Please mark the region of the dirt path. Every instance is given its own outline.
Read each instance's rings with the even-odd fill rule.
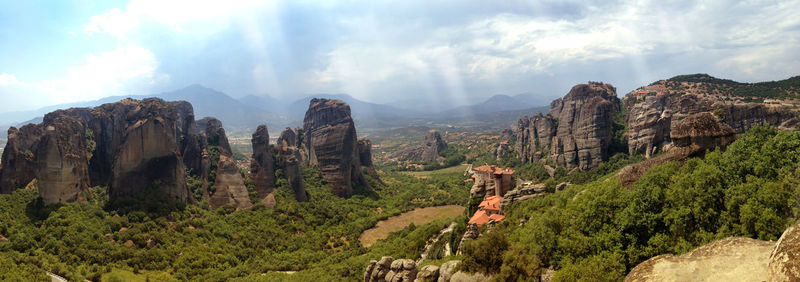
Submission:
[[[416,209],[384,220],[377,223],[376,226],[363,232],[359,238],[359,240],[364,247],[369,247],[377,241],[384,239],[392,232],[401,230],[412,223],[416,225],[421,225],[429,223],[436,220],[454,218],[463,214],[465,208],[457,205],[449,205],[445,206],[441,206]]]

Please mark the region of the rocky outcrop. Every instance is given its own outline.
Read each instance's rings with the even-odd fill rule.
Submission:
[[[233,162],[231,150],[221,123],[212,117],[195,122],[192,106],[186,102],[166,102],[154,97],[142,100],[128,99],[91,108],[76,108],[56,111],[46,115],[41,124],[24,126],[20,130],[11,127],[0,170],[0,191],[7,193],[24,186],[34,178],[38,178],[41,196],[46,203],[80,201],[89,186],[107,186],[111,201],[131,196],[152,188],[178,201],[194,202],[194,198],[186,183],[186,170],[201,178],[206,188],[212,164],[211,151],[219,152],[221,162],[213,164],[222,168],[216,174],[215,186],[227,191],[229,197],[242,199],[241,195],[248,196],[241,177]],[[234,203],[242,208],[247,201],[238,201]]]
[[[612,85],[594,82],[574,86],[567,95],[552,102],[549,114],[545,116],[539,114],[530,118],[526,116],[521,117],[514,127],[514,134],[516,138],[515,150],[524,162],[531,162],[549,159],[558,165],[570,168],[577,167],[584,170],[596,167],[607,158],[613,135],[613,118],[619,109],[619,100],[616,96],[616,90]]]
[[[273,153],[269,143],[269,134],[266,125],[260,125],[252,135],[251,143],[253,152],[250,167],[250,171],[253,182],[260,201],[270,208],[274,207],[274,195],[268,198],[268,195],[273,194],[275,189],[275,167]],[[290,132],[292,131],[287,128]]]
[[[215,170],[213,181],[213,191],[209,191],[209,203],[211,207],[215,209],[225,205],[229,205],[234,206],[238,209],[247,209],[252,207],[248,192],[238,168],[233,158],[232,150],[221,122],[214,118],[207,117],[197,121],[197,126],[198,131],[203,128],[201,135],[206,141],[206,150],[209,156],[208,162],[213,171]]]
[[[32,149],[36,148],[42,133],[42,129],[40,125],[28,124],[19,129],[12,127],[8,129],[8,140],[4,149],[0,166],[0,192],[5,194],[10,193],[14,190],[24,187],[35,178],[35,157]]]
[[[390,157],[406,160],[418,161],[422,162],[435,161],[441,159],[440,152],[447,149],[447,144],[442,138],[440,133],[436,130],[430,130],[425,137],[422,145],[410,147],[392,154]]]
[[[374,167],[371,150],[372,146],[372,142],[367,139],[363,139],[358,141],[358,145],[359,159],[362,166],[367,174],[372,178],[383,184],[383,183],[379,176],[377,171]]]
[[[89,183],[86,130],[83,120],[74,117],[57,115],[50,115],[43,135],[36,149],[35,168],[35,175],[38,180],[40,193],[45,204],[50,204],[62,202],[70,202],[85,200],[83,192],[88,191]]]
[[[674,138],[673,134],[677,124],[687,117],[704,112],[711,112],[732,128],[735,133],[740,134],[745,132],[754,126],[768,124],[783,129],[800,129],[800,115],[796,112],[781,106],[773,106],[760,103],[746,102],[725,96],[709,95],[705,93],[688,93],[676,92],[677,86],[666,87],[660,84],[667,83],[662,81],[630,93],[622,100],[627,112],[626,121],[628,125],[627,137],[629,153],[643,153],[647,158],[671,146]]]
[[[735,237],[727,238],[699,247],[692,251],[681,256],[665,255],[656,256],[641,263],[631,270],[624,281],[768,281],[800,281],[800,222],[785,231],[777,242],[756,240],[748,238]]]
[[[479,274],[467,274],[455,271],[460,263],[458,260],[450,261],[444,263],[440,266],[432,265],[428,265],[418,269],[416,263],[410,259],[396,259],[386,256],[377,261],[372,260],[367,267],[363,276],[365,282],[418,281],[438,281],[442,282],[457,281],[488,281],[488,278]]]
[[[303,138],[304,148],[308,153],[307,165],[318,167],[336,195],[344,197],[352,196],[354,184],[370,187],[362,171],[356,138],[357,138],[355,127],[351,115],[349,105],[340,100],[316,99],[311,100],[304,119]]]
[[[784,232],[778,241],[774,250],[770,253],[767,271],[767,281],[800,281],[800,222],[798,222]]]
[[[690,252],[680,256],[666,255],[659,255],[637,265],[626,277],[623,281],[726,281],[763,281],[767,274],[767,267],[770,251],[774,249],[776,243],[744,238],[736,237],[723,239],[700,247]]]
[[[297,142],[297,136],[291,128],[286,128],[281,134],[277,141],[277,149],[279,157],[279,164],[289,184],[293,191],[297,201],[308,201],[308,195],[303,185],[300,165],[301,159],[301,152],[295,145]]]
[[[520,202],[536,197],[544,196],[546,191],[546,184],[540,183],[536,184],[509,191],[505,194],[500,202],[499,208],[502,212],[509,204]]]
[[[671,161],[681,161],[691,157],[695,157],[702,156],[706,151],[718,148],[724,148],[736,139],[736,134],[732,128],[712,114],[705,112],[690,115],[675,123],[671,132],[671,136],[673,144],[667,147],[665,153],[653,158],[623,168],[617,175],[620,179],[623,186],[629,188],[637,180],[649,169],[658,165]]]

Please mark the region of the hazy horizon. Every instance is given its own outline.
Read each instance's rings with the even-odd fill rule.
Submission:
[[[717,1],[705,3],[681,2],[517,1],[490,4],[480,1],[395,2],[243,1],[173,1],[133,0],[96,3],[79,1],[36,3],[5,1],[0,12],[0,50],[0,84],[1,112],[32,110],[51,105],[94,100],[109,96],[157,94],[200,84],[237,98],[252,95],[294,100],[316,93],[347,94],[364,101],[384,104],[404,100],[464,103],[483,100],[495,95],[537,94],[545,100],[565,94],[574,84],[600,80],[615,85],[620,96],[644,84],[682,74],[703,73],[744,82],[780,80],[800,74],[800,1],[760,2]]]

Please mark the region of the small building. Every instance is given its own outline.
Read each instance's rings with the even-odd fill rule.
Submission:
[[[473,216],[469,219],[469,224],[476,224],[477,226],[481,226],[492,221],[496,223],[501,221],[504,219],[504,215],[500,209],[500,202],[503,197],[499,196],[491,196],[486,198],[479,204],[478,209]]]
[[[494,191],[493,195],[502,197],[505,193],[513,188],[514,182],[513,176],[514,170],[507,168],[503,169],[493,165],[485,165],[474,168],[475,178],[476,176],[476,182],[489,183],[493,182],[494,186]]]

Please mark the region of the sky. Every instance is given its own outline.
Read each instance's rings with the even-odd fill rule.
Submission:
[[[27,110],[55,104],[92,100],[107,96],[160,93],[198,83],[236,97],[255,95],[294,100],[315,93],[346,93],[363,100],[380,103],[437,103],[479,101],[496,94],[532,93],[546,100],[564,95],[574,84],[600,80],[615,85],[619,96],[651,82],[681,74],[700,73],[746,82],[778,80],[800,75],[800,1],[505,1],[465,0],[340,1],[158,0],[105,1],[76,0],[54,1],[0,1],[0,112]]]

